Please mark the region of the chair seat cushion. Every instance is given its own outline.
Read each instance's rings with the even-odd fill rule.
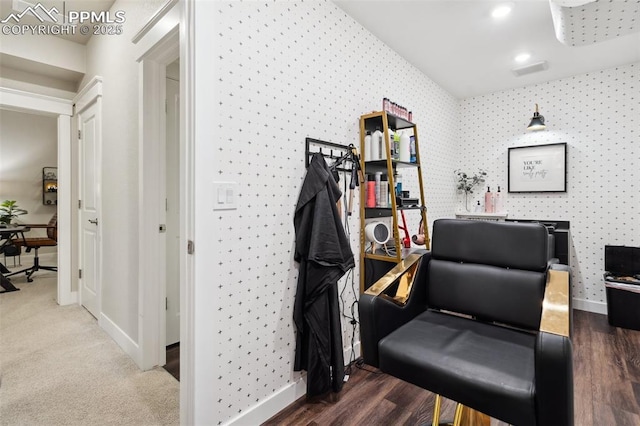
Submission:
[[[38,247],[49,246],[56,246],[57,242],[52,239],[44,237],[38,237],[36,238],[25,238],[13,239],[13,243],[18,246],[22,246],[34,248]]]
[[[534,353],[536,335],[435,311],[427,311],[393,332],[379,342],[380,367],[382,371],[475,409],[500,420],[517,425],[535,424]]]

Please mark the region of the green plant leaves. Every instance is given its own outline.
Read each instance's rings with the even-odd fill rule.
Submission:
[[[464,192],[468,194],[473,192],[473,188],[485,182],[485,178],[488,174],[483,169],[479,169],[474,175],[469,175],[465,172],[458,169],[454,171],[457,177],[457,187],[458,191]]]
[[[13,200],[4,200],[0,206],[0,223],[9,224],[20,215],[28,214],[27,210],[17,207],[17,201]]]

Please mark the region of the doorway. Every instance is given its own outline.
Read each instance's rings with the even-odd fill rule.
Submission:
[[[71,254],[72,242],[71,219],[72,215],[71,190],[72,183],[71,172],[71,117],[73,113],[72,101],[51,97],[45,97],[39,94],[21,91],[8,88],[0,88],[0,109],[43,115],[49,115],[57,118],[58,163],[58,190],[57,194],[58,202],[57,208],[58,216],[58,262],[57,285],[57,303],[61,305],[71,304],[77,302],[77,292],[72,287],[72,258]]]
[[[140,148],[139,164],[140,168],[139,229],[139,297],[141,317],[139,324],[139,365],[143,371],[166,363],[166,292],[162,275],[166,274],[165,268],[158,267],[166,258],[164,247],[160,247],[165,238],[158,228],[163,222],[165,197],[160,188],[164,180],[162,153],[166,129],[165,115],[166,67],[180,57],[180,127],[179,131],[180,209],[180,239],[178,260],[180,264],[180,404],[182,424],[195,424],[195,333],[195,281],[194,266],[195,260],[193,236],[195,227],[194,116],[194,55],[193,38],[195,11],[192,2],[169,0],[132,39],[136,47],[140,73]]]
[[[78,260],[79,272],[78,276],[80,303],[101,323],[101,238],[100,225],[101,201],[100,184],[101,178],[102,128],[102,81],[101,77],[95,77],[79,94],[75,102],[78,131],[78,227]]]
[[[164,160],[165,170],[165,263],[165,280],[166,302],[165,306],[166,326],[166,360],[165,369],[179,380],[179,371],[180,359],[179,355],[180,329],[180,216],[180,129],[180,64],[178,59],[166,67],[166,98],[165,102],[166,118],[166,127]]]
[[[182,189],[186,181],[185,148],[182,144],[182,120],[179,93],[182,89],[173,90],[173,82],[167,83],[167,71],[180,66],[176,62],[179,56],[179,33],[177,27],[142,56],[140,62],[141,76],[142,104],[140,120],[142,132],[140,165],[141,171],[141,186],[139,203],[140,221],[139,271],[141,311],[145,313],[141,320],[139,332],[140,337],[141,361],[140,365],[143,370],[166,365],[166,353],[168,308],[172,309],[171,334],[184,342],[184,337],[181,332],[176,333],[175,327],[180,330],[179,314],[185,310],[180,307],[183,301],[180,293],[184,288],[186,263],[184,222],[185,196]],[[167,96],[168,83],[173,91],[170,101]],[[167,286],[167,275],[172,276],[171,285]],[[180,244],[174,253],[175,244]]]

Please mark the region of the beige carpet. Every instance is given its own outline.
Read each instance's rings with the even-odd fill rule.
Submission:
[[[95,319],[83,308],[77,305],[60,307],[55,301],[56,287],[56,272],[42,271],[35,274],[33,283],[27,283],[23,275],[14,277],[11,282],[22,291],[0,294],[0,425],[179,425],[179,383],[161,367],[143,373],[112,339],[99,328]]]

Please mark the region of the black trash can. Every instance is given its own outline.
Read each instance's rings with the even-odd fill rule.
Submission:
[[[605,267],[607,271],[604,276],[606,291],[608,319],[610,325],[640,331],[640,247],[614,246],[606,245],[605,250]]]

